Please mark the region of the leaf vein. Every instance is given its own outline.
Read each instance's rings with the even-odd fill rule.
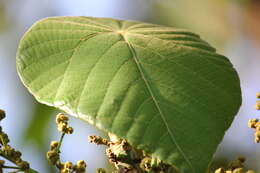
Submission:
[[[163,113],[157,101],[150,85],[145,76],[141,65],[139,61],[138,60],[137,56],[135,52],[135,50],[131,44],[124,38],[128,45],[130,50],[131,50],[134,59],[138,69],[144,82],[147,87],[148,90],[151,95],[158,110],[160,114],[159,114],[165,125],[167,130],[168,131],[173,142],[176,146],[180,152],[183,156],[183,157],[190,166],[190,167],[194,173],[195,173],[194,169],[191,163],[188,158],[182,150],[178,143],[177,142],[174,136],[167,123],[167,121],[164,114]]]

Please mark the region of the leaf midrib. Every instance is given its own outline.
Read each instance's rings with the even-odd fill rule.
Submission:
[[[157,101],[154,94],[152,89],[148,81],[145,76],[144,72],[136,54],[135,50],[130,42],[126,39],[124,35],[122,35],[123,38],[125,42],[126,42],[129,49],[131,53],[138,70],[144,82],[146,87],[147,87],[148,91],[150,94],[154,103],[155,104],[161,118],[167,130],[170,135],[172,141],[176,146],[179,151],[183,157],[189,165],[192,170],[193,173],[195,173],[195,171],[190,161],[181,148],[177,142],[173,134],[168,125],[162,110],[161,109],[158,102]]]
[[[182,66],[185,70],[190,72],[194,74],[203,80],[204,80],[208,83],[214,88],[220,91],[220,92],[224,92],[226,95],[230,95],[230,93],[227,89],[218,87],[212,82],[206,78],[202,77],[199,75],[197,75],[197,72],[192,70],[191,70],[185,66],[174,61],[170,61],[170,60],[166,58],[167,60],[176,64],[179,66]],[[175,46],[178,46],[187,48],[192,49],[196,49],[198,51],[210,53],[212,53],[211,51],[195,48],[191,46],[175,44]],[[164,41],[169,41],[157,37],[153,37],[148,35],[139,34],[131,33],[131,35],[141,35],[143,36],[155,38]],[[225,71],[225,69],[221,68],[217,65],[213,63],[207,59],[205,57],[205,60],[217,68],[222,71]],[[153,50],[150,50],[159,56],[163,58],[165,58],[164,55],[161,54]],[[225,62],[226,65],[228,65],[228,62],[221,59],[214,59],[223,62]],[[146,47],[143,47],[139,45],[135,44],[132,43],[132,45],[146,49]],[[233,96],[229,98],[232,100],[233,98]]]

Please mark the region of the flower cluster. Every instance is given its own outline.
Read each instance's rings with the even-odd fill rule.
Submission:
[[[52,164],[56,166],[60,172],[61,173],[85,173],[87,165],[86,165],[85,161],[81,160],[78,161],[75,165],[71,162],[64,162],[66,163],[61,162],[60,157],[60,148],[65,134],[72,134],[73,132],[73,128],[68,125],[69,118],[65,115],[61,113],[56,116],[56,121],[58,132],[59,130],[62,134],[61,137],[59,141],[52,141],[50,145],[50,151],[47,152],[47,158],[50,162]]]
[[[215,171],[215,173],[256,173],[252,170],[248,170],[246,171],[243,164],[245,162],[245,158],[244,157],[240,157],[230,163],[227,169],[225,170],[224,168],[220,168]]]
[[[250,128],[256,129],[255,130],[255,142],[258,143],[260,142],[260,123],[258,119],[251,119],[250,121],[249,119],[248,126]]]
[[[88,136],[88,138],[89,142],[99,145],[105,145],[109,146],[109,141],[106,139],[99,136]]]
[[[5,164],[5,160],[0,160],[0,173],[4,172],[3,171],[3,169],[13,169],[17,172],[36,173],[36,171],[35,171],[30,168],[30,164],[26,161],[25,161],[21,158],[22,154],[21,152],[11,147],[9,144],[10,141],[7,134],[4,132],[3,131],[1,126],[0,129],[0,156],[9,161],[15,164],[17,166],[8,166]],[[0,121],[4,119],[6,115],[4,111],[0,109]]]
[[[248,121],[248,127],[251,128],[255,129],[255,142],[258,143],[260,142],[260,123],[258,119],[252,119]],[[260,100],[257,101],[255,106],[257,110],[260,110]],[[257,93],[256,97],[259,99],[260,99],[260,93]]]
[[[135,173],[139,172],[146,173],[144,172],[157,173],[163,173],[174,172],[175,169],[170,165],[165,163],[158,159],[152,157],[145,153],[141,150],[138,150],[131,146],[125,139],[121,139],[116,136],[113,134],[109,134],[110,140],[102,138],[103,137],[97,136],[89,136],[89,141],[98,145],[104,145],[108,147],[106,150],[106,154],[110,162],[114,165],[116,169],[113,173],[123,173],[121,172],[130,173]],[[100,168],[95,172],[98,173],[105,173],[105,170],[104,170]]]
[[[69,118],[62,113],[59,113],[56,117],[56,122],[58,130],[62,133],[68,134],[72,134],[73,132],[73,128],[68,126],[68,122]]]

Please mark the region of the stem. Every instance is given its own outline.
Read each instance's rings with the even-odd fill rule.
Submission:
[[[58,153],[60,153],[60,148],[65,135],[65,133],[62,133],[61,137],[60,138],[59,143],[57,149]]]
[[[21,169],[19,167],[11,166],[7,166],[3,165],[2,168],[13,169]]]
[[[62,144],[65,134],[66,133],[62,133],[61,137],[60,137],[58,145],[56,149],[57,152],[60,153],[61,153],[60,148]],[[55,163],[56,169],[57,167],[60,171],[61,168],[60,163],[61,165],[60,156],[59,158],[56,164]]]

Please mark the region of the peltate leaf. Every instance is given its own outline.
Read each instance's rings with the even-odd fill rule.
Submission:
[[[55,17],[42,20],[33,25],[21,40],[17,56],[17,67],[22,81],[39,102],[59,108],[104,130],[126,139],[134,146],[151,153],[156,157],[176,166],[183,173],[201,173],[205,172],[217,147],[231,123],[241,104],[240,82],[236,72],[227,58],[216,53],[214,49],[197,35],[187,31],[169,27],[132,21],[126,21],[104,18],[78,17]]]

